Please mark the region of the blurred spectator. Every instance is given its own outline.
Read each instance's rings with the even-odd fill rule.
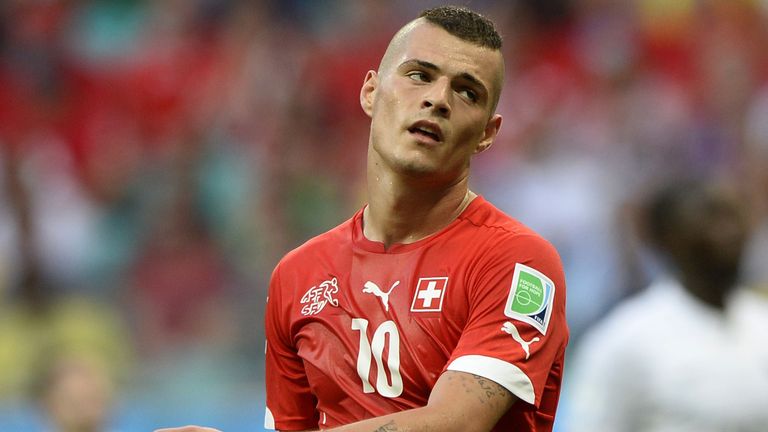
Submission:
[[[52,432],[102,432],[113,431],[109,426],[114,404],[114,386],[113,379],[104,364],[95,358],[79,355],[69,355],[67,356],[54,356],[49,359],[50,364],[41,374],[38,390],[41,408]]]
[[[0,403],[17,403],[29,397],[40,376],[45,374],[54,354],[64,356],[74,355],[90,357],[108,366],[109,379],[115,381],[127,379],[132,372],[133,360],[133,348],[125,325],[119,313],[111,307],[89,299],[57,294],[52,285],[45,283],[33,269],[21,283],[12,301],[0,306]]]
[[[232,345],[235,332],[233,328],[237,320],[234,308],[233,269],[227,265],[221,248],[212,235],[209,225],[203,216],[199,190],[197,186],[200,158],[200,146],[185,142],[168,155],[170,159],[165,171],[156,175],[159,184],[151,201],[146,237],[138,249],[127,296],[131,301],[131,312],[136,330],[136,344],[146,360],[154,360],[179,350],[204,346]]]
[[[765,86],[755,98],[752,105],[747,113],[745,125],[746,129],[745,133],[747,146],[746,152],[747,182],[751,192],[750,200],[753,204],[753,217],[756,228],[754,234],[748,243],[747,254],[745,259],[744,272],[745,281],[756,286],[761,290],[768,293],[768,266],[766,266],[766,260],[768,256],[768,86]]]
[[[110,365],[113,376],[126,375],[131,360],[132,346],[119,311],[93,298],[73,294],[69,290],[79,282],[77,271],[82,269],[78,257],[83,225],[77,207],[83,203],[66,171],[66,164],[57,165],[57,149],[42,145],[25,152],[14,146],[0,147],[0,159],[3,163],[3,195],[8,199],[6,223],[16,231],[14,238],[8,239],[9,253],[2,257],[11,263],[6,279],[0,283],[0,401],[16,401],[28,396],[35,380],[51,352],[86,353],[100,358]],[[45,196],[50,192],[55,192],[56,196]],[[68,248],[75,248],[75,252],[69,252]]]
[[[748,224],[744,195],[722,185],[708,182],[688,182],[668,187],[652,196],[644,213],[644,230],[648,240],[663,256],[668,274],[640,294],[622,303],[584,337],[572,368],[572,377],[570,430],[578,432],[599,430],[622,431],[763,431],[768,423],[768,370],[768,346],[764,343],[768,325],[768,298],[736,286]]]

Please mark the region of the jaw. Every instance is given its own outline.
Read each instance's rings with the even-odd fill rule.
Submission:
[[[390,153],[381,152],[373,145],[370,145],[368,154],[368,182],[380,182],[379,186],[399,188],[404,194],[418,190],[432,190],[449,188],[468,178],[469,170],[469,164],[458,166],[455,160],[448,163],[438,156],[418,148]]]
[[[431,188],[436,186],[453,184],[468,176],[470,160],[472,156],[470,149],[452,144],[457,139],[462,139],[468,142],[476,137],[453,137],[449,130],[442,130],[442,135],[437,141],[431,137],[424,138],[417,134],[412,133],[409,129],[414,121],[390,120],[380,117],[372,122],[369,138],[368,159],[368,171],[374,174],[373,179],[384,177],[400,177],[405,181],[412,183],[411,188],[425,186]],[[395,129],[387,126],[394,123],[400,125]]]

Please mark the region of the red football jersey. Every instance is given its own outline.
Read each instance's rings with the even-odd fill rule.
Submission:
[[[414,243],[393,245],[386,251],[383,244],[365,239],[362,227],[362,210],[344,224],[311,240],[285,256],[272,275],[266,314],[266,379],[267,401],[265,427],[281,430],[323,429],[426,405],[430,392],[443,370],[465,371],[493,380],[520,398],[498,423],[494,431],[551,431],[560,390],[565,350],[569,334],[565,318],[565,285],[561,262],[552,245],[478,196],[456,220],[434,235]]]

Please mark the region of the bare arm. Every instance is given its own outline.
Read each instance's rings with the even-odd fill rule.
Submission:
[[[429,431],[484,432],[490,431],[498,421],[510,408],[517,398],[505,388],[489,379],[479,376],[462,372],[447,371],[441,375],[432,391],[427,406],[391,414],[332,429],[333,432],[425,432]]]
[[[330,432],[429,432],[437,431],[446,432],[486,432],[491,430],[498,421],[509,409],[517,399],[511,392],[493,381],[483,377],[462,372],[447,371],[441,375],[431,393],[426,406],[370,419],[328,430]],[[188,426],[179,428],[161,429],[155,432],[220,432],[215,429]]]

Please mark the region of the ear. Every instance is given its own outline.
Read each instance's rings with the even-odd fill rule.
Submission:
[[[491,146],[497,135],[502,123],[502,117],[498,114],[494,114],[488,121],[485,127],[484,133],[482,139],[478,144],[474,152],[475,154],[480,153],[486,150]]]
[[[370,118],[372,115],[374,98],[378,85],[378,76],[377,71],[369,70],[366,75],[360,93],[360,103],[363,110]]]

